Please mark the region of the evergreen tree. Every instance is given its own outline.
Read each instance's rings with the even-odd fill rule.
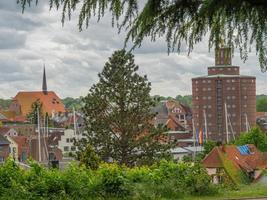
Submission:
[[[50,8],[56,7],[57,9],[62,8],[62,22],[64,23],[66,17],[71,18],[71,15],[78,7],[80,11],[79,16],[79,28],[81,31],[84,25],[88,27],[91,18],[96,15],[99,21],[105,15],[107,10],[111,12],[112,19],[111,20],[113,26],[116,21],[119,28],[125,27],[128,32],[126,42],[130,39],[134,42],[134,47],[141,45],[144,38],[150,37],[153,42],[157,37],[166,36],[167,46],[169,51],[180,50],[181,44],[187,44],[190,53],[192,51],[195,44],[198,43],[209,33],[209,48],[219,46],[225,44],[230,47],[238,47],[242,58],[245,61],[251,48],[255,42],[255,47],[260,63],[262,71],[267,69],[267,50],[266,46],[267,28],[267,0],[166,0],[146,0],[144,6],[142,5],[144,1],[136,0],[89,0],[85,1],[75,0],[49,0],[50,4]],[[38,2],[38,0],[17,0],[22,6],[24,11],[26,4],[31,5],[31,2]]]
[[[169,155],[168,151],[171,145],[163,144],[158,141],[163,135],[166,130],[164,126],[156,127],[153,124],[154,115],[151,108],[155,105],[153,100],[149,95],[151,88],[146,76],[141,76],[137,73],[138,67],[134,62],[134,56],[124,50],[115,51],[105,65],[103,70],[99,75],[99,82],[91,87],[88,94],[84,99],[84,105],[83,110],[85,117],[86,133],[84,139],[80,141],[80,149],[84,149],[90,144],[101,158],[106,161],[111,158],[117,162],[129,166],[140,164],[151,164],[155,161],[161,158]]]

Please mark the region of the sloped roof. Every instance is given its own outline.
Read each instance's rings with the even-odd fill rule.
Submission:
[[[0,145],[7,145],[11,143],[2,135],[0,135]]]
[[[0,129],[0,135],[5,135],[11,128],[6,126],[2,126]]]
[[[52,91],[47,91],[49,92],[45,93],[41,91],[37,91],[35,92],[20,92],[14,97],[14,101],[15,100],[20,104],[21,108],[22,115],[25,116],[31,111],[31,107],[34,102],[38,100],[43,104],[43,109],[44,113],[48,113],[50,116],[52,113],[53,112],[57,113],[61,112],[65,112],[65,107],[61,100],[60,99],[56,94],[56,93]]]
[[[267,157],[265,153],[259,151],[252,143],[248,145],[250,152],[251,153],[247,154],[241,154],[236,145],[227,145],[219,147],[215,147],[203,160],[202,163],[205,167],[210,168],[212,168],[223,167],[224,163],[223,158],[222,160],[222,155],[228,160],[232,162],[236,168],[239,168],[244,170],[248,172],[251,171],[258,169],[263,169],[267,168]]]

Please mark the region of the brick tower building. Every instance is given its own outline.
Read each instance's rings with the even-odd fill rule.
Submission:
[[[205,135],[211,140],[224,142],[228,140],[229,141],[240,135],[240,133],[247,131],[251,127],[255,125],[256,121],[256,78],[253,76],[240,75],[239,68],[238,66],[232,66],[231,55],[231,49],[227,48],[220,48],[215,50],[215,66],[208,67],[208,75],[192,79],[192,99],[194,124],[196,131],[205,131]]]

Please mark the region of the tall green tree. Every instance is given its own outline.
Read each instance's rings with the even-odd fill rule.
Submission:
[[[89,93],[84,99],[84,103],[83,112],[85,116],[86,133],[84,139],[79,143],[83,150],[90,144],[98,155],[104,160],[113,159],[119,163],[131,166],[141,164],[151,164],[155,161],[161,158],[170,155],[168,151],[171,146],[167,144],[163,144],[158,141],[163,135],[166,130],[164,126],[156,127],[152,123],[155,116],[152,112],[152,107],[155,105],[153,100],[150,96],[151,87],[146,76],[142,76],[137,73],[138,67],[134,62],[134,56],[124,50],[120,50],[114,52],[105,65],[103,70],[99,75],[99,82],[93,85],[89,91]]]
[[[255,49],[257,53],[262,71],[267,69],[267,50],[266,46],[267,28],[267,0],[235,0],[231,1],[227,0],[148,0],[144,1],[136,0],[89,0],[85,1],[75,0],[49,0],[51,8],[55,7],[62,10],[62,22],[64,23],[66,16],[70,19],[72,14],[79,8],[79,29],[82,30],[84,26],[88,27],[91,18],[96,15],[99,21],[109,10],[111,13],[111,19],[112,25],[117,25],[119,29],[125,28],[128,32],[126,41],[133,40],[133,47],[140,46],[145,37],[150,37],[153,42],[159,37],[166,37],[168,51],[180,51],[182,44],[187,44],[189,53],[193,50],[194,45],[198,43],[209,34],[209,48],[216,47],[224,44],[230,47],[236,47],[239,49],[241,58],[245,61],[248,57],[248,53],[255,42]],[[24,11],[26,5],[31,5],[32,2],[38,3],[38,0],[17,0],[22,6]]]
[[[42,106],[43,106],[41,102],[37,100],[38,101],[33,102],[31,106],[31,110],[27,115],[27,119],[33,124],[38,124],[38,109],[39,111],[39,115],[40,119],[42,119],[44,115]]]
[[[260,150],[266,152],[267,150],[267,135],[260,130],[261,129],[257,127],[252,129],[247,133],[245,133],[241,134],[239,138],[234,141],[234,144],[238,145],[253,144]]]
[[[257,106],[256,104],[257,112],[267,112],[267,97],[263,97],[265,98],[262,98],[258,100],[257,101]]]

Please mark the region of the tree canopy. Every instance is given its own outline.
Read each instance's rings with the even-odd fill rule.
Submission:
[[[167,46],[168,52],[173,51],[180,51],[182,45],[185,41],[189,54],[193,49],[195,44],[199,43],[205,37],[209,34],[209,48],[218,47],[222,45],[226,45],[233,48],[234,47],[239,49],[241,58],[245,61],[248,57],[248,53],[254,45],[257,53],[261,69],[267,71],[267,46],[266,42],[267,34],[267,1],[263,0],[236,0],[232,1],[226,0],[146,0],[143,6],[144,1],[132,0],[90,0],[86,1],[74,0],[49,0],[50,4],[50,8],[56,7],[58,10],[62,10],[62,22],[63,24],[67,16],[70,20],[72,14],[79,8],[79,20],[78,24],[80,30],[89,26],[90,19],[95,16],[100,20],[108,11],[112,14],[111,22],[113,26],[116,25],[120,30],[124,28],[128,31],[126,41],[133,40],[133,47],[140,46],[145,37],[150,37],[153,42],[159,37],[166,37]],[[39,1],[37,0],[16,0],[21,4],[24,12],[26,5],[30,5]]]
[[[264,133],[257,127],[252,129],[247,133],[245,133],[241,134],[239,138],[234,141],[234,144],[238,145],[253,144],[260,150],[266,152],[267,150],[267,135]]]
[[[257,110],[257,112],[267,112],[267,97],[263,97],[265,98],[259,98],[261,99],[257,100],[257,106],[256,104]]]
[[[114,53],[105,65],[103,70],[99,75],[99,82],[95,84],[90,88],[89,93],[84,99],[84,105],[83,110],[86,129],[85,138],[80,141],[79,149],[85,151],[88,144],[92,146],[94,151],[105,161],[114,160],[120,164],[124,164],[130,166],[141,164],[150,164],[166,156],[169,156],[170,145],[161,143],[158,140],[163,137],[166,130],[164,126],[154,127],[153,120],[156,114],[152,113],[152,108],[155,104],[153,100],[150,96],[151,87],[146,76],[140,76],[137,72],[138,66],[134,64],[134,58],[132,54],[128,53],[124,50],[114,51]]]

